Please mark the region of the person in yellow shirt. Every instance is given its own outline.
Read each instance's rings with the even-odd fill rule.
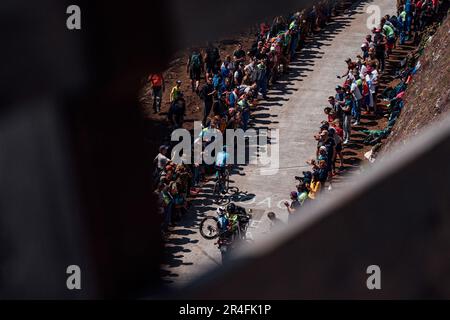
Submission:
[[[172,89],[170,95],[170,103],[172,103],[180,97],[182,96],[181,85],[181,81],[177,79],[176,84]]]
[[[311,182],[308,187],[309,191],[308,197],[313,200],[315,199],[318,192],[320,192],[321,188],[321,183],[319,180],[319,176],[318,172],[314,172],[312,176],[312,178]]]

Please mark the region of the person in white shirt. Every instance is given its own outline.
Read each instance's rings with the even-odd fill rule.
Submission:
[[[364,79],[367,72],[367,68],[365,64],[361,64],[360,71],[359,75],[361,79]]]
[[[356,102],[354,108],[354,113],[355,121],[352,125],[359,125],[360,121],[361,112],[361,108],[363,96],[358,86],[357,81],[358,79],[359,81],[359,76],[356,72],[356,74],[354,74],[354,79],[350,87],[350,92],[352,93],[353,97]]]
[[[371,95],[371,106],[372,106],[375,113],[377,113],[376,96],[377,92],[378,78],[378,72],[376,68],[376,64],[372,64],[372,65],[368,67],[366,78],[366,80],[369,86],[369,90]]]
[[[374,76],[373,72],[367,72],[365,79],[368,85],[370,94],[369,97],[369,108],[374,110],[375,112],[376,110],[376,106],[374,98],[375,97],[376,87],[375,83],[376,81],[376,76]]]
[[[252,60],[250,63],[245,66],[244,70],[245,72],[249,77],[251,81],[252,82],[256,81],[256,73],[255,60]]]
[[[168,146],[164,145],[161,145],[159,149],[159,154],[155,157],[154,161],[157,166],[157,167],[159,170],[163,170],[168,162],[170,161],[170,159],[166,157],[168,149]]]

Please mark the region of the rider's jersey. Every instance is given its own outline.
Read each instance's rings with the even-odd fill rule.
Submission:
[[[229,220],[228,215],[221,215],[220,217],[219,215],[218,221],[220,228],[223,231],[227,230],[229,224]]]
[[[230,214],[229,212],[225,212],[227,213],[222,215],[218,218],[218,222],[221,230],[224,231],[228,230],[233,232],[236,231],[237,226],[238,216],[237,214]]]
[[[231,213],[227,211],[227,216],[229,221],[229,225],[231,225],[232,232],[233,231],[235,231],[237,226],[238,218],[239,220],[239,215],[244,215],[246,214],[246,210],[242,207],[238,206],[236,206],[236,211],[233,213]]]
[[[216,158],[215,165],[222,168],[226,166],[228,161],[229,155],[228,153],[224,151],[220,151],[217,155]]]
[[[231,230],[234,232],[236,229],[238,224],[237,223],[238,218],[237,214],[228,214],[229,225],[231,225]]]

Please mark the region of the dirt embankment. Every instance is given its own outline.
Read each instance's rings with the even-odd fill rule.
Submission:
[[[158,139],[161,134],[166,140],[170,132],[167,119],[167,113],[170,106],[169,99],[170,91],[177,79],[183,81],[181,86],[186,102],[186,115],[183,126],[185,129],[192,130],[194,121],[200,121],[203,116],[203,103],[196,93],[192,92],[187,66],[188,58],[194,49],[200,50],[204,57],[206,50],[206,40],[203,46],[199,45],[179,51],[175,56],[171,58],[171,62],[167,70],[163,73],[166,89],[163,94],[161,111],[158,115],[153,112],[150,83],[146,83],[141,90],[140,95],[140,100],[144,116],[147,121],[153,123],[147,123],[151,127],[155,124],[158,128]],[[241,43],[244,50],[246,51],[250,50],[256,39],[256,34],[259,30],[259,24],[254,25],[249,25],[247,29],[239,33],[235,33],[212,42],[219,50],[222,62],[228,54],[232,56],[237,44]],[[346,10],[354,4],[355,0],[341,0],[337,5],[335,14],[340,14]],[[200,82],[200,88],[205,82],[203,76]],[[271,21],[274,17],[268,17],[266,21]],[[300,5],[306,11],[310,9]],[[154,135],[151,139],[155,140]]]
[[[391,134],[386,141],[384,152],[389,152],[399,145],[404,144],[412,137],[420,133],[423,128],[450,115],[450,19],[447,17],[442,23],[438,30],[429,40],[422,55],[419,60],[421,65],[420,69],[414,77],[407,90],[404,97],[405,105],[400,116],[393,129]]]
[[[163,94],[161,112],[158,114],[153,113],[151,91],[151,86],[147,83],[142,89],[141,96],[141,100],[144,116],[148,119],[168,125],[167,118],[167,113],[170,106],[169,98],[171,89],[177,80],[182,80],[181,88],[183,92],[186,103],[186,115],[184,124],[184,128],[189,130],[193,129],[193,122],[202,120],[203,114],[203,103],[197,94],[192,91],[187,66],[188,57],[194,48],[200,51],[205,56],[206,47],[197,46],[180,51],[176,55],[172,60],[168,69],[164,73],[166,89]],[[228,55],[232,56],[237,44],[241,43],[244,50],[248,51],[255,40],[255,36],[256,30],[251,29],[239,35],[232,36],[232,39],[222,39],[213,43],[219,50],[222,61]],[[200,82],[200,88],[205,82],[203,76]]]

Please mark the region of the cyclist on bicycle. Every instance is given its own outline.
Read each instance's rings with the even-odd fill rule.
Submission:
[[[236,230],[238,225],[238,221],[242,223],[248,223],[248,221],[243,221],[243,217],[247,217],[247,213],[245,208],[238,206],[233,203],[229,203],[226,208],[226,212],[228,219],[228,225],[230,226],[230,230],[234,233]]]
[[[200,234],[207,239],[213,239],[219,236],[219,240],[224,240],[231,244],[234,240],[238,239],[242,240],[246,239],[247,229],[252,218],[250,213],[251,209],[247,211],[245,208],[238,206],[233,203],[231,203],[224,207],[218,207],[216,211],[218,217],[206,216],[200,223]]]
[[[216,176],[216,178],[223,179],[225,179],[226,175],[226,170],[229,166],[228,162],[230,157],[230,155],[227,151],[227,147],[225,144],[222,151],[218,152],[215,162]]]

